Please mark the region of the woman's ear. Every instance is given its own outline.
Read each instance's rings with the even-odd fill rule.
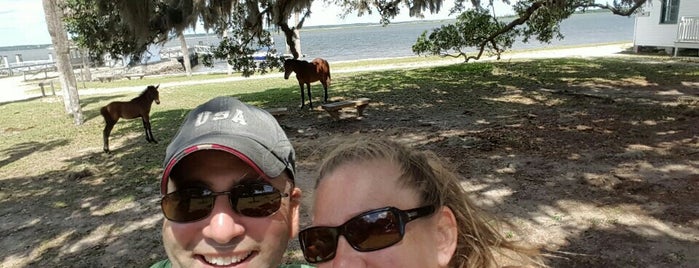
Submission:
[[[457,246],[458,234],[458,228],[455,216],[452,210],[446,206],[442,206],[437,212],[437,226],[436,233],[437,231],[438,262],[440,267],[448,267],[449,263],[454,255]]]

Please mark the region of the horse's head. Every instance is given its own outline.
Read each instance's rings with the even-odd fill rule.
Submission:
[[[284,62],[284,71],[285,69],[284,79],[288,79],[290,75],[294,70],[294,68],[293,59],[286,59]]]
[[[146,90],[147,94],[148,97],[157,104],[160,104],[158,87],[159,89],[159,84],[156,86],[149,85]]]

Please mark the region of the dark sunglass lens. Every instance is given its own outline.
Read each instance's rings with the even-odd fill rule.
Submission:
[[[200,193],[202,191],[192,190],[183,190],[171,193],[164,196],[161,202],[161,207],[165,217],[170,220],[176,222],[186,222],[199,220],[208,216],[212,208],[214,200],[214,196],[205,196]]]
[[[390,210],[384,210],[362,215],[347,222],[345,229],[346,231],[345,236],[349,243],[358,251],[369,251],[376,250],[388,247],[400,241],[402,237],[400,230],[400,223],[397,213]]]
[[[281,205],[281,193],[275,188],[268,184],[245,184],[236,187],[230,197],[236,211],[242,215],[250,217],[265,217],[273,214],[278,211]]]
[[[326,261],[334,258],[337,245],[338,237],[337,229],[326,227],[313,227],[315,228],[306,229],[299,233],[299,239],[305,259],[310,263],[317,263]]]

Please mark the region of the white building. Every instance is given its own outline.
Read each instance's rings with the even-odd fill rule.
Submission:
[[[634,34],[634,47],[635,51],[639,51],[642,47],[652,47],[664,49],[669,53],[673,53],[676,56],[679,50],[688,49],[699,49],[699,0],[648,0],[642,11],[636,15]]]

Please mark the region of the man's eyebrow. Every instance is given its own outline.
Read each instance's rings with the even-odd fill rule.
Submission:
[[[194,179],[195,180],[191,180],[175,181],[175,186],[178,188],[209,188],[209,186],[205,183],[203,181]]]
[[[265,181],[263,177],[261,175],[254,173],[247,173],[242,176],[239,179],[237,184],[244,183],[252,182]]]

